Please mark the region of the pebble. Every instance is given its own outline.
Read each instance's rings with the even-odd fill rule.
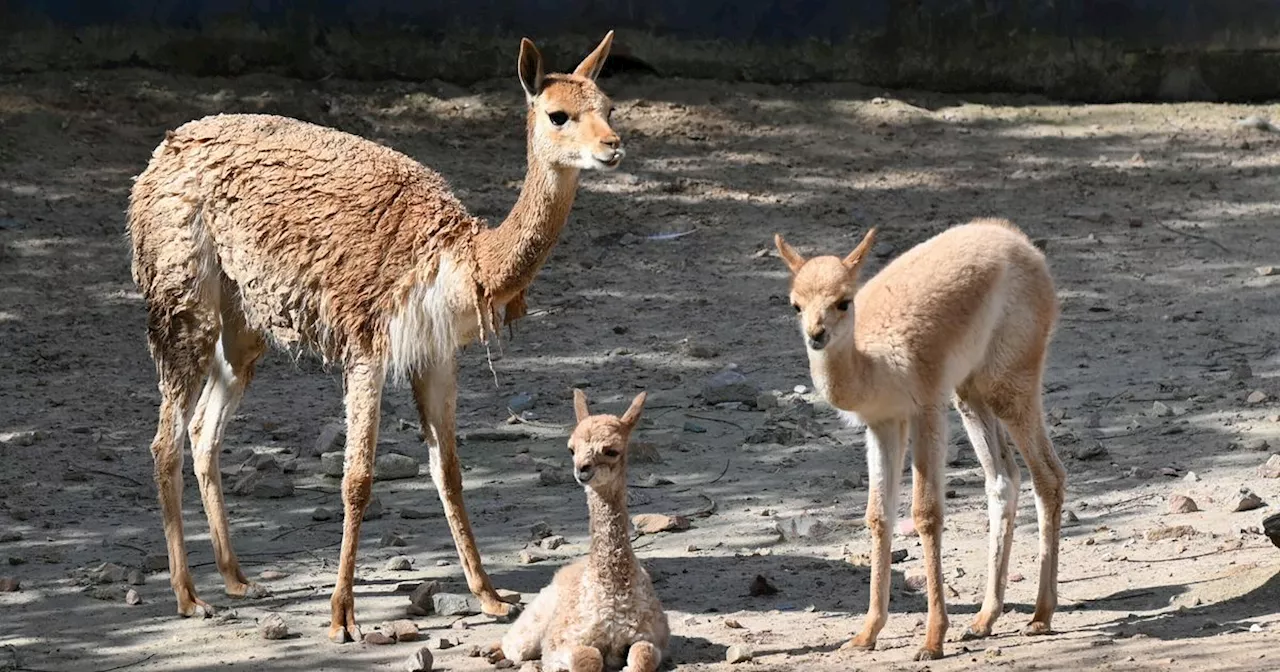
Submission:
[[[534,553],[528,549],[524,549],[519,552],[519,564],[534,564],[545,560],[546,558],[540,554]]]
[[[294,483],[281,469],[278,464],[274,464],[270,467],[248,472],[241,476],[232,487],[232,494],[262,499],[276,499],[289,497],[294,494]]]
[[[396,642],[395,638],[378,630],[374,630],[365,634],[363,638],[363,643],[370,645],[390,645]]]
[[[893,565],[904,561],[908,558],[908,551],[905,549],[896,549],[891,552],[890,560]]]
[[[1009,581],[1013,583],[1019,583],[1024,581],[1025,577],[1020,573],[1014,573],[1009,575]]]
[[[399,642],[416,641],[419,637],[419,630],[417,625],[412,621],[404,619],[392,621],[383,624],[382,631],[390,634]]]
[[[1197,473],[1193,471],[1189,471],[1186,475],[1183,480],[1189,483],[1195,483],[1201,481]]]
[[[32,445],[43,437],[43,433],[36,430],[26,430],[28,431],[4,432],[0,433],[0,445],[8,445],[22,447],[26,447]]]
[[[345,456],[343,452],[328,452],[320,454],[321,473],[328,477],[342,478],[344,471],[344,464]]]
[[[402,507],[399,512],[401,518],[410,520],[425,519],[431,517],[431,513],[424,510],[417,509],[410,507]]]
[[[1249,380],[1254,376],[1251,367],[1246,363],[1238,363],[1233,365],[1230,370],[1230,375],[1233,380]]]
[[[1266,463],[1258,467],[1257,473],[1260,478],[1275,479],[1280,477],[1280,454],[1272,454]]]
[[[1159,541],[1171,539],[1177,539],[1193,537],[1198,534],[1194,528],[1188,525],[1180,525],[1176,526],[1163,526],[1148,530],[1145,536],[1148,541]]]
[[[1173,409],[1166,404],[1160,401],[1154,401],[1149,414],[1154,417],[1168,417],[1174,414]]]
[[[21,583],[19,579],[12,577],[0,577],[0,592],[17,592],[21,590]]]
[[[724,619],[724,627],[731,629],[744,629],[740,622],[735,619]]]
[[[694,359],[711,359],[717,357],[719,353],[714,347],[699,343],[688,342],[685,346],[684,350],[686,355]]]
[[[126,593],[124,599],[126,604],[133,606],[141,604],[142,599],[137,590],[130,588]]]
[[[1270,265],[1256,267],[1254,269],[1257,275],[1265,277],[1275,275],[1277,272],[1277,267]]]
[[[407,545],[407,542],[397,534],[393,532],[388,532],[380,539],[380,546],[384,548],[395,547],[403,547]]]
[[[374,478],[379,481],[397,480],[417,477],[419,472],[419,463],[417,459],[397,453],[388,453],[377,457],[375,461]]]
[[[1168,504],[1168,510],[1170,514],[1185,514],[1200,511],[1195,501],[1187,496],[1179,494],[1175,494],[1170,496]]]
[[[628,462],[634,464],[658,464],[662,463],[661,453],[659,447],[656,443],[649,441],[633,441],[630,446],[628,452]]]
[[[508,669],[514,667],[514,662],[509,659],[504,658],[493,664],[496,669]]]
[[[431,672],[433,665],[433,655],[427,647],[421,647],[407,658],[401,668],[406,672]]]
[[[749,586],[749,594],[754,597],[774,595],[780,591],[774,586],[762,575],[757,575],[752,581]]]
[[[775,528],[785,541],[794,541],[815,539],[820,539],[826,536],[832,531],[830,526],[819,518],[807,513],[798,516],[783,518],[775,522]]]
[[[446,650],[454,648],[458,643],[445,637],[439,637],[432,640],[432,646],[439,650]]]
[[[435,593],[432,597],[434,612],[441,616],[461,616],[477,614],[481,612],[479,601],[471,594]]]
[[[322,456],[336,452],[340,456],[345,446],[345,424],[341,422],[331,422],[325,425],[316,441],[313,454]]]
[[[166,571],[169,567],[167,554],[149,554],[144,558],[143,569],[150,572]]]
[[[1261,390],[1253,390],[1246,398],[1246,402],[1250,404],[1259,404],[1269,400],[1269,395],[1265,392]]]
[[[705,382],[702,391],[703,399],[709,404],[716,404],[730,402],[739,402],[753,405],[760,390],[742,374],[732,369],[725,369],[714,375]]]
[[[434,612],[434,605],[433,596],[439,592],[440,586],[437,581],[432,580],[424,582],[416,586],[411,592],[409,599],[412,605],[419,607],[426,615]]]
[[[329,509],[322,507],[318,507],[312,511],[311,517],[313,521],[327,521],[333,518],[333,514]]]
[[[262,638],[268,640],[280,640],[285,638],[289,635],[289,630],[282,616],[277,613],[271,613],[264,617],[259,623],[259,632]]]
[[[551,527],[546,521],[538,521],[530,526],[530,540],[537,541],[552,536],[553,532]]]
[[[727,648],[726,657],[726,662],[730,664],[736,664],[751,661],[754,656],[752,649],[746,645],[733,645]]]
[[[1074,458],[1081,461],[1089,461],[1103,458],[1108,455],[1108,449],[1098,440],[1085,439],[1070,452]]]
[[[535,396],[529,393],[522,392],[513,396],[508,400],[507,405],[510,410],[517,414],[530,409],[535,405]]]
[[[900,520],[896,525],[896,533],[901,536],[908,537],[914,537],[919,536],[915,526],[914,520],[910,518]]]
[[[375,494],[369,502],[362,517],[363,521],[375,520],[381,518],[384,514],[384,509],[380,498]]]
[[[632,524],[636,532],[642,534],[652,534],[665,531],[681,531],[689,529],[690,523],[686,517],[677,515],[655,514],[638,514],[632,517]]]
[[[567,482],[571,479],[560,470],[547,468],[539,471],[539,485],[559,485]]]
[[[394,556],[388,560],[384,568],[389,571],[409,571],[412,567],[412,560],[409,556]]]
[[[527,661],[520,667],[520,672],[539,672],[541,669],[538,664],[533,661]]]
[[[1265,506],[1264,501],[1256,494],[1246,488],[1241,490],[1240,494],[1232,511],[1235,512],[1245,512],[1255,510]]]
[[[93,578],[97,583],[102,584],[125,582],[128,577],[128,570],[122,566],[111,563],[104,563],[96,567],[92,572]]]
[[[540,540],[539,545],[545,550],[554,550],[566,544],[567,542],[565,537],[558,535],[551,535]]]
[[[694,433],[706,433],[707,429],[703,426],[690,420],[688,420],[683,423],[682,429],[687,432]]]
[[[1242,447],[1246,450],[1254,452],[1264,452],[1270,449],[1270,443],[1264,439],[1256,438],[1243,442]]]

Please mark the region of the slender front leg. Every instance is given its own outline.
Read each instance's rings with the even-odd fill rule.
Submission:
[[[372,493],[373,469],[379,427],[381,395],[385,374],[380,364],[359,362],[349,366],[345,372],[347,432],[342,489],[344,509],[344,525],[337,582],[331,599],[331,624],[328,636],[332,642],[359,641],[361,637],[356,621],[354,609],[353,583],[361,522]]]
[[[462,475],[456,449],[456,362],[450,361],[413,375],[411,381],[415,399],[429,445],[431,474],[441,499],[453,540],[471,592],[478,597],[483,613],[497,617],[513,617],[519,609],[500,599],[483,567],[476,545],[463,498]]]
[[[866,448],[870,488],[866,513],[866,525],[871,538],[870,603],[862,631],[842,648],[865,650],[875,649],[877,636],[887,622],[888,614],[892,533],[896,522],[901,477],[905,456],[905,424],[897,419],[868,426],[866,434]]]
[[[946,610],[941,561],[941,550],[943,527],[943,483],[946,446],[946,418],[942,404],[935,404],[922,409],[913,420],[911,441],[913,456],[913,519],[922,542],[927,584],[928,615],[924,646],[916,653],[915,660],[920,661],[941,659],[943,652],[943,642],[949,625]]]
[[[662,660],[662,653],[652,642],[644,641],[632,643],[628,651],[627,664],[622,672],[657,672]]]

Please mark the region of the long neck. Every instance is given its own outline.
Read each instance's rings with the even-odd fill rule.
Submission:
[[[510,213],[500,226],[483,230],[476,238],[476,254],[483,285],[490,295],[503,302],[526,288],[549,255],[566,221],[576,195],[579,173],[577,168],[554,167],[538,157],[530,134],[526,175],[520,195]]]
[[[858,412],[865,401],[865,391],[875,388],[870,378],[873,372],[873,366],[867,355],[860,350],[851,338],[847,346],[835,348],[830,347],[817,351],[810,349],[808,353],[811,375],[815,387],[831,405],[840,410]]]
[[[625,487],[613,492],[600,493],[588,487],[587,492],[591,537],[588,559],[588,569],[600,582],[612,585],[620,585],[630,581],[634,573],[635,558],[630,541]]]

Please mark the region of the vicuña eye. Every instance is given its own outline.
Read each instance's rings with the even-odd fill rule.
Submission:
[[[797,313],[801,312],[801,307],[797,304],[793,303],[792,306],[795,312]]]
[[[847,311],[850,305],[850,300],[846,299],[839,301],[836,305],[837,310],[842,311]]]
[[[548,113],[548,116],[552,124],[558,127],[567,123],[569,119],[569,115],[562,111],[557,111]]]
[[[614,458],[618,456],[619,452],[613,449],[605,449],[601,452],[607,457]]]

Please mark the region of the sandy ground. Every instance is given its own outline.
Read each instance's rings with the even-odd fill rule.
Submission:
[[[1274,277],[1255,269],[1280,262],[1277,196],[1280,135],[1235,124],[1247,115],[1280,113],[1280,108],[1186,105],[1067,106],[1027,97],[958,97],[842,86],[781,87],[617,78],[604,81],[630,154],[618,172],[586,175],[570,224],[530,294],[531,314],[495,358],[496,386],[481,348],[464,354],[459,429],[516,431],[516,442],[471,437],[462,447],[469,507],[487,567],[499,587],[532,593],[586,546],[586,515],[582,491],[570,483],[564,446],[571,385],[586,385],[599,409],[619,411],[639,387],[653,394],[640,440],[657,444],[662,462],[632,465],[632,512],[699,513],[688,531],[643,537],[635,543],[669,611],[679,669],[727,671],[726,647],[748,643],[756,655],[744,670],[966,669],[976,664],[1012,669],[1255,670],[1275,667],[1280,554],[1255,528],[1270,508],[1233,514],[1240,487],[1280,503],[1280,482],[1255,473],[1280,441]],[[235,602],[222,595],[193,478],[187,477],[186,522],[198,587],[228,618],[199,621],[176,618],[166,571],[148,572],[131,607],[120,584],[92,587],[87,574],[103,562],[138,569],[164,548],[148,450],[158,399],[144,341],[144,310],[129,277],[123,214],[128,188],[166,129],[210,112],[267,110],[336,126],[393,146],[445,173],[474,212],[499,219],[514,200],[523,172],[523,112],[516,78],[461,89],[441,84],[306,83],[260,76],[222,81],[121,70],[0,80],[0,529],[0,575],[21,579],[22,591],[0,594],[0,670],[396,669],[417,644],[333,646],[324,638],[341,521],[312,521],[317,506],[340,512],[336,480],[322,475],[314,447],[324,425],[341,414],[339,377],[309,359],[269,355],[224,442],[223,470],[238,473],[247,449],[295,460],[294,495],[280,500],[228,495],[234,542],[250,574],[273,571],[271,599]],[[898,536],[891,620],[873,654],[835,651],[860,624],[867,597],[863,438],[792,390],[810,383],[780,261],[768,253],[776,230],[807,251],[851,249],[869,225],[882,227],[874,267],[947,226],[989,213],[1012,218],[1047,248],[1064,309],[1045,383],[1053,433],[1068,468],[1071,521],[1063,531],[1060,608],[1052,637],[1021,637],[1036,590],[1034,504],[1024,483],[1005,616],[988,642],[948,642],[946,659],[926,665],[909,662],[923,635],[924,598],[905,585],[921,568],[918,538]],[[357,584],[357,611],[366,628],[403,615],[409,600],[396,584],[435,578],[453,592],[466,590],[425,464],[420,477],[376,485],[386,515],[365,524]],[[944,561],[954,641],[975,612],[986,577],[985,500],[975,461],[954,418]],[[498,638],[505,626],[475,616],[417,618],[425,636],[459,644],[435,653],[439,669],[485,670],[468,650]],[[699,395],[708,376],[734,365],[762,390],[783,393],[782,408],[766,411],[708,406]],[[408,392],[395,389],[385,401],[381,448],[425,460]],[[539,564],[519,564],[533,524],[544,521],[570,542]],[[297,636],[279,642],[260,639],[255,622],[270,612],[281,613]],[[509,400],[533,394],[527,425],[507,425]],[[1173,516],[1166,503],[1173,493],[1191,496],[1203,511]],[[747,584],[760,573],[781,590],[776,596],[750,597]],[[1190,525],[1180,538],[1150,541],[1147,532],[1168,525]],[[798,540],[776,532],[797,522],[819,524]],[[385,571],[388,557],[411,556],[411,571]],[[398,533],[406,547],[380,547],[387,533]]]

